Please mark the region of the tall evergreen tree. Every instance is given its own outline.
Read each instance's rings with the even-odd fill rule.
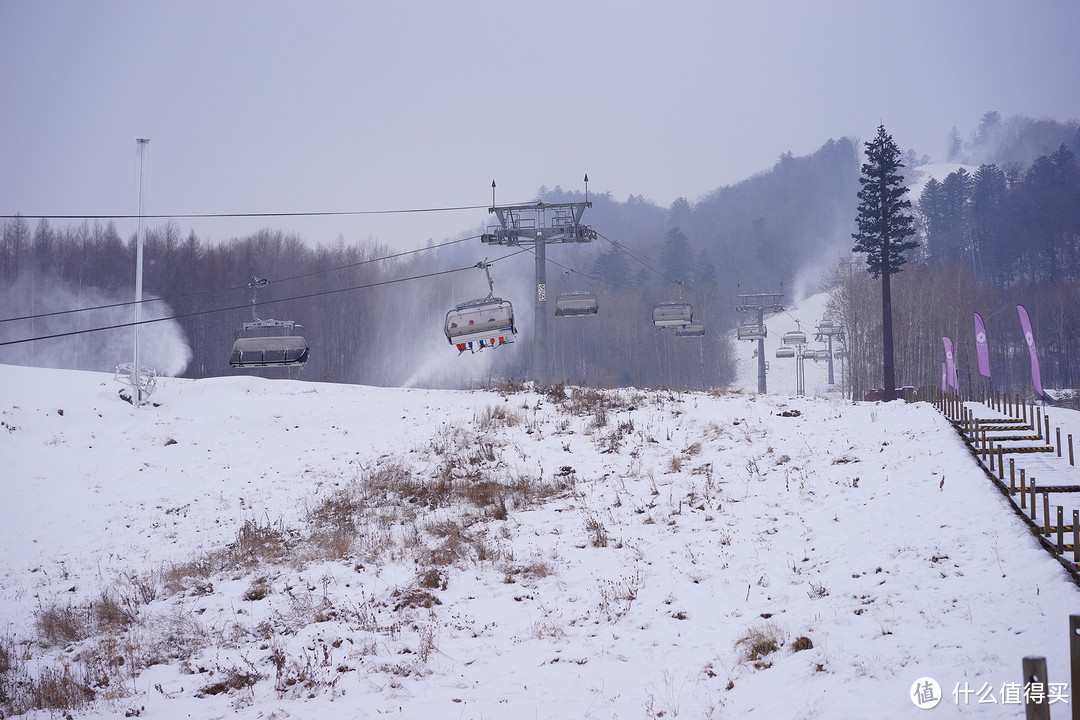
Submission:
[[[662,247],[660,261],[663,268],[670,280],[689,281],[692,277],[694,266],[692,252],[688,238],[678,227],[672,227],[666,234]]]
[[[883,125],[879,125],[877,135],[872,141],[865,143],[867,160],[861,168],[858,214],[857,218],[858,232],[851,235],[856,241],[853,251],[867,254],[867,268],[873,279],[882,278],[882,315],[884,400],[896,400],[891,291],[890,279],[893,274],[900,272],[906,260],[904,253],[916,247],[919,243],[908,239],[915,233],[910,201],[904,198],[909,189],[902,184],[903,178],[897,171],[904,167],[900,160],[900,150]]]

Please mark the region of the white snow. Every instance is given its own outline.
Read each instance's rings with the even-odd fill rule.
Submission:
[[[934,677],[945,696],[930,717],[1023,717],[1021,705],[1001,702],[1009,683],[1022,683],[1021,658],[1044,655],[1052,684],[1068,682],[1068,617],[1079,609],[1077,586],[1040,545],[977,466],[948,422],[928,404],[852,404],[823,383],[823,367],[807,362],[807,397],[795,397],[781,361],[770,356],[770,395],[741,390],[716,394],[623,390],[606,392],[615,405],[601,414],[595,395],[574,415],[566,404],[532,392],[391,389],[241,377],[161,380],[151,408],[122,403],[111,375],[0,365],[0,446],[5,490],[0,515],[0,638],[30,653],[25,675],[95,655],[158,660],[148,669],[113,662],[111,684],[75,717],[402,718],[906,718],[920,716],[910,694],[916,679]],[[275,529],[301,547],[322,501],[351,497],[359,529],[344,558],[302,557],[215,569],[203,580],[174,571],[238,541],[242,528]],[[107,591],[132,596],[147,588],[129,631],[42,647],[37,619],[51,608],[90,608]],[[433,499],[441,487],[476,499],[493,479],[502,485],[506,512],[463,499],[447,504]],[[750,661],[746,638],[756,632],[784,643],[774,652]],[[813,299],[790,311],[806,327],[821,319]],[[214,682],[258,675],[255,684],[208,695]],[[416,491],[392,503],[375,503],[395,481]],[[770,321],[770,341],[794,327],[787,316]],[[738,383],[756,389],[756,369],[746,365]],[[1057,701],[1052,717],[1069,717],[1070,705]],[[260,577],[268,595],[247,600]],[[954,698],[956,688],[986,692]],[[800,636],[814,647],[795,651]]]

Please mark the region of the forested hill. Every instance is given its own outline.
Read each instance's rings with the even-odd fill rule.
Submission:
[[[708,387],[726,382],[732,373],[730,331],[739,318],[734,309],[736,294],[784,291],[789,302],[811,290],[825,269],[850,251],[863,149],[857,139],[840,137],[801,157],[782,152],[772,168],[694,200],[679,198],[666,209],[639,195],[619,201],[606,192],[590,192],[591,207],[582,219],[600,234],[596,242],[555,247],[548,253],[548,294],[587,289],[597,293],[601,310],[595,319],[547,319],[552,329],[552,380],[601,385]],[[391,259],[400,250],[372,242],[321,244],[270,227],[212,245],[174,222],[147,230],[144,284],[146,296],[170,298],[148,310],[148,317],[171,314],[181,319],[148,328],[149,363],[192,378],[231,374],[227,359],[236,329],[251,316],[246,285],[254,275],[273,281],[259,293],[261,316],[300,321],[312,351],[303,378],[354,383],[453,387],[530,376],[533,260],[527,252],[498,261],[492,268],[496,294],[514,302],[519,333],[514,345],[459,358],[442,333],[445,313],[457,303],[488,293],[483,272],[465,269],[482,259],[511,255],[506,249],[480,245],[477,228],[460,233],[461,242]],[[112,224],[15,220],[4,220],[0,252],[0,306],[4,318],[35,316],[34,320],[0,323],[0,341],[77,331],[131,321],[131,307],[115,307],[74,316],[43,313],[126,302],[133,296],[134,238],[122,239]],[[0,362],[110,370],[130,357],[130,329],[74,335],[36,343],[0,347]],[[987,125],[986,118],[977,132],[954,147],[954,160],[993,158],[997,148],[1013,157],[1034,152],[1060,136],[1076,138],[1076,124],[1016,120]],[[706,338],[675,339],[650,324],[654,304],[680,297],[693,304],[695,318],[706,325]],[[548,202],[583,201],[583,192],[541,187],[536,198]],[[172,326],[176,332],[161,341],[159,330]],[[1013,178],[1022,178],[1022,166],[1012,165]],[[923,225],[927,244],[935,229]],[[917,156],[913,149],[905,155],[914,166]]]

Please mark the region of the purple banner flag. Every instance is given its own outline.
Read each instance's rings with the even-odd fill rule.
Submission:
[[[990,368],[987,337],[983,320],[977,311],[974,315],[976,349],[979,373],[983,376],[989,378],[991,374]]]
[[[1041,396],[1044,394],[1041,382],[1041,376],[1038,361],[1034,338],[1031,327],[1028,315],[1023,306],[1019,305],[1017,307],[1024,336],[1028,347],[1031,363],[1032,381],[1037,393]]]
[[[941,385],[943,394],[947,392],[947,372],[946,363],[942,362],[942,378]]]
[[[948,380],[948,384],[954,389],[958,389],[958,383],[953,350],[953,342],[947,337],[942,337],[945,350]]]

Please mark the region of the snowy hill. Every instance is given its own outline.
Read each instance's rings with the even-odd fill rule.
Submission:
[[[0,453],[5,469],[0,526],[0,705],[66,701],[74,717],[625,718],[639,717],[908,718],[918,713],[910,694],[918,678],[935,678],[944,695],[934,717],[1022,717],[1021,706],[1001,703],[1004,685],[1019,682],[1022,656],[1047,655],[1051,682],[1068,680],[1068,614],[1078,609],[1078,589],[1012,513],[941,416],[926,404],[853,404],[836,397],[573,390],[562,398],[517,388],[467,392],[391,389],[243,378],[161,381],[152,406],[137,409],[119,400],[111,375],[0,365]],[[986,686],[998,697],[993,705],[952,691]],[[1069,706],[1058,702],[1053,717],[1068,717]]]
[[[783,312],[766,316],[765,321],[768,333],[765,339],[765,358],[767,363],[766,384],[768,393],[795,396],[797,391],[796,358],[776,358],[776,351],[782,344],[782,334],[800,329],[806,333],[808,350],[824,350],[827,346],[822,342],[815,341],[815,333],[819,322],[827,317],[826,306],[828,298],[828,293],[819,293],[787,306]],[[828,385],[828,361],[805,358],[804,363],[805,395],[811,397],[841,397],[843,363],[842,359],[834,359],[834,385]],[[736,378],[734,386],[749,392],[758,392],[758,361],[756,355],[757,341],[735,342],[736,354]],[[840,344],[834,340],[834,351],[840,348]]]

